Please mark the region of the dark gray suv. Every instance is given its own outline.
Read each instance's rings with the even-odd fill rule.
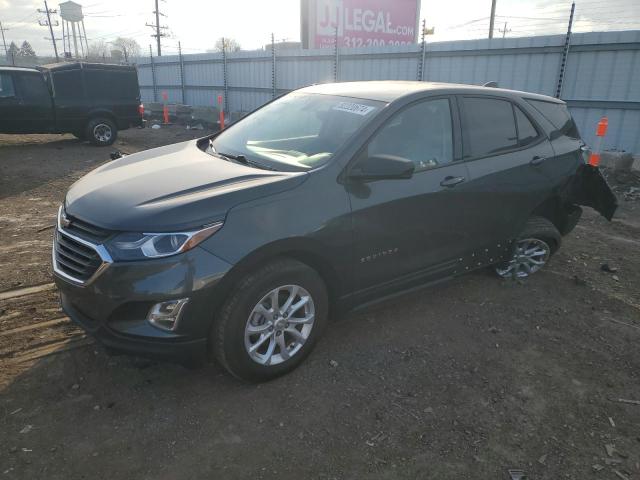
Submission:
[[[293,369],[310,353],[333,311],[374,302],[402,291],[490,266],[502,277],[525,277],[541,268],[581,217],[579,204],[591,206],[610,219],[616,208],[615,197],[597,169],[584,164],[585,147],[564,102],[549,97],[500,89],[461,85],[395,81],[328,84],[304,88],[276,99],[217,135],[129,155],[101,166],[72,185],[60,210],[53,248],[53,265],[63,307],[70,317],[112,349],[196,361],[213,354],[234,376],[249,380],[269,379]]]

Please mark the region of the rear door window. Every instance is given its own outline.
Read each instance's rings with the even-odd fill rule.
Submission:
[[[465,158],[480,157],[494,155],[518,147],[518,139],[512,104],[506,100],[476,97],[463,97],[463,141]]]
[[[56,100],[77,100],[84,99],[84,91],[81,70],[72,70],[68,71],[53,72],[53,80]]]
[[[15,90],[13,80],[11,74],[7,73],[0,73],[0,98],[9,98],[15,96]]]
[[[450,104],[447,98],[422,101],[422,102],[409,106],[394,116],[376,134],[368,145],[368,155],[372,156],[384,154],[398,156],[414,161],[416,172],[447,164],[453,162],[453,145],[452,120]]]
[[[548,120],[557,130],[560,134],[570,136],[568,137],[579,139],[580,137],[576,124],[570,114],[566,105],[562,103],[556,103],[530,99],[525,100],[530,104]]]

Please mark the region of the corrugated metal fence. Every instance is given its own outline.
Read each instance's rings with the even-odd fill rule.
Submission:
[[[196,54],[138,59],[139,80],[143,101],[161,100],[161,92],[166,91],[170,102],[213,106],[218,95],[224,95],[226,112],[248,112],[270,100],[274,95],[314,83],[342,81],[396,79],[401,80],[416,80],[422,56],[420,45],[352,49],[292,50],[277,52],[274,57],[269,51],[240,52],[229,54]],[[640,153],[640,31],[619,32],[583,33],[572,35],[561,98],[567,101],[585,139],[591,141],[599,118],[605,114],[610,118],[605,148],[617,148]],[[555,95],[565,35],[446,42],[427,44],[424,80],[473,84],[480,84],[494,80],[502,87],[551,95]]]

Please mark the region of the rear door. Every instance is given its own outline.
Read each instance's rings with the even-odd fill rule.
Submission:
[[[77,132],[81,131],[85,128],[88,117],[88,107],[82,74],[82,70],[78,68],[69,70],[53,70],[51,74],[53,86],[55,110],[57,126],[58,131],[65,132]]]
[[[387,292],[395,285],[402,289],[409,283],[449,274],[458,262],[457,256],[467,249],[471,233],[467,228],[464,219],[467,206],[465,182],[468,177],[467,168],[459,159],[459,139],[454,99],[447,97],[422,100],[405,107],[389,119],[369,141],[364,150],[357,158],[357,163],[375,155],[393,155],[412,160],[416,167],[412,178],[380,180],[366,183],[351,183],[348,187],[352,209],[352,218],[355,235],[356,273],[357,289],[364,295],[382,284]]]
[[[463,153],[469,172],[469,203],[471,228],[478,234],[478,244],[488,248],[517,237],[532,211],[550,195],[552,188],[553,169],[549,167],[553,162],[553,150],[542,130],[520,106],[506,98],[487,96],[460,96],[463,139]]]
[[[33,133],[46,133],[54,130],[55,126],[55,120],[53,114],[52,99],[44,78],[42,74],[38,72],[15,72],[14,77],[21,101],[21,106],[16,119],[22,125],[23,131]]]
[[[20,101],[18,97],[12,72],[10,71],[0,71],[0,133],[18,133],[21,126],[19,122],[15,120],[16,116],[20,109]]]
[[[554,187],[565,202],[592,207],[606,218],[611,219],[617,207],[617,198],[598,169],[586,165],[582,150],[584,143],[580,136],[576,125],[570,114],[566,105],[562,102],[554,102],[535,99],[526,99],[527,104],[532,107],[532,113],[538,116],[541,122],[546,122],[555,156],[554,161],[547,166],[554,181]]]

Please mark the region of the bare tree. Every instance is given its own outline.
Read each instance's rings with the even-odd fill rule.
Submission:
[[[109,49],[107,43],[103,40],[99,40],[95,41],[92,41],[88,47],[87,58],[91,60],[104,60],[109,54]]]
[[[236,52],[241,50],[241,46],[237,40],[230,38],[220,37],[216,42],[214,47],[214,51],[219,52],[223,51],[223,44],[226,49],[226,52]]]
[[[119,37],[114,41],[112,43],[115,48],[121,51],[125,59],[125,62],[129,63],[129,60],[139,56],[141,50],[140,46],[136,40],[132,38]]]

